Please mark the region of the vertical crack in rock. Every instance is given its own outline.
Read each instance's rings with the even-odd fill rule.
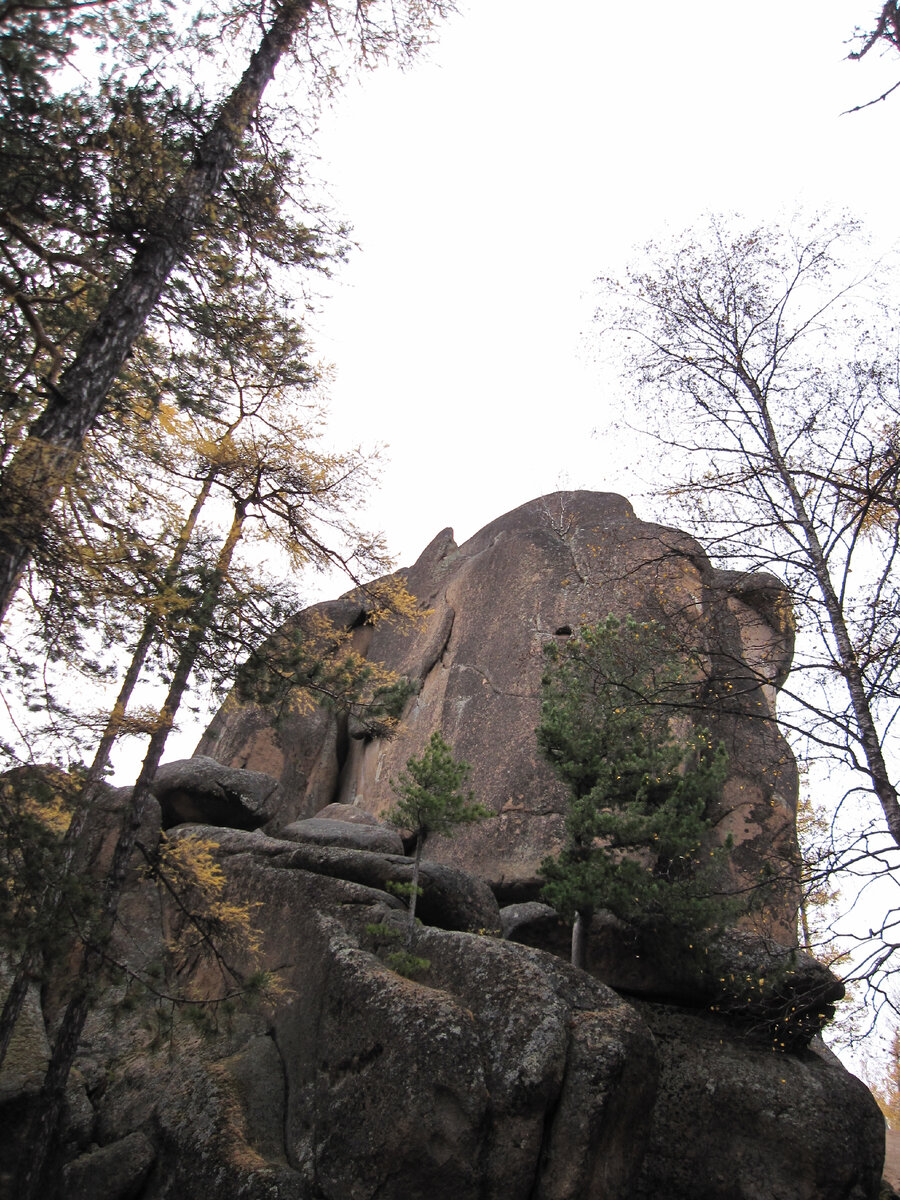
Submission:
[[[432,650],[427,651],[422,663],[421,679],[423,683],[439,661],[444,666],[444,659],[453,631],[456,614],[454,608],[448,603],[445,595],[441,597],[446,605],[445,613],[436,631]]]
[[[290,1104],[290,1077],[286,1062],[274,1028],[270,1028],[267,1034],[271,1039],[277,1053],[282,1073],[283,1107],[283,1118],[281,1134],[285,1160],[292,1168],[297,1169],[296,1155],[292,1155],[289,1134]]]
[[[335,747],[335,764],[334,781],[327,803],[336,803],[340,801],[345,780],[345,776],[350,758],[349,718],[346,713],[337,713],[335,717],[336,724]]]

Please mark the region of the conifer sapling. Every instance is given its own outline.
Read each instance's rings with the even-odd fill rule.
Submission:
[[[408,947],[413,939],[421,858],[426,839],[433,833],[449,835],[460,825],[478,821],[492,815],[487,808],[474,801],[473,791],[464,789],[472,767],[467,762],[453,758],[452,749],[439,732],[434,731],[420,759],[410,756],[398,780],[391,780],[392,788],[399,799],[387,815],[388,821],[396,827],[412,831],[416,837],[413,877],[410,892],[407,928],[405,943]]]

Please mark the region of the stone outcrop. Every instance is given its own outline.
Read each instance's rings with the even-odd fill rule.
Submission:
[[[276,781],[269,775],[255,771],[235,769],[200,754],[188,759],[164,764],[157,772],[151,789],[161,807],[163,828],[189,822],[209,823],[237,829],[254,829],[264,825],[276,814],[280,806],[280,790]]]
[[[133,1049],[122,1062],[106,1061],[104,1050],[122,1043],[122,1033],[99,1011],[87,1033],[82,1069],[98,1099],[92,1144],[67,1169],[79,1188],[95,1166],[93,1200],[110,1200],[102,1181],[143,1172],[142,1200],[209,1194],[303,1200],[409,1200],[620,1198],[629,1197],[640,1170],[656,1085],[656,1048],[642,1019],[610,989],[548,955],[492,937],[425,927],[415,948],[429,963],[414,979],[404,978],[385,966],[370,928],[405,920],[401,902],[381,890],[301,865],[295,846],[256,834],[235,832],[222,835],[221,861],[236,899],[257,904],[259,924],[266,929],[266,963],[277,968],[286,992],[269,1017],[244,1015],[206,1047],[188,1035],[174,1055]],[[147,1166],[147,1138],[153,1145],[153,1166]]]
[[[390,854],[403,854],[403,843],[399,833],[376,823],[371,825],[317,817],[290,823],[282,830],[280,836],[293,841],[337,846]]]
[[[652,1031],[660,1059],[661,1073],[647,1152],[634,1200],[770,1200],[861,1200],[878,1196],[884,1148],[883,1122],[879,1124],[868,1089],[826,1051],[804,1050],[790,1055],[775,1053],[764,1043],[755,1043],[720,1019],[671,1007],[640,1003],[636,1006]]]
[[[795,947],[785,946],[747,930],[727,929],[687,950],[680,943],[667,952],[657,936],[628,927],[605,911],[595,914],[588,933],[585,969],[624,995],[726,1014],[733,1025],[765,1034],[773,1046],[804,1049],[834,1016],[836,1003],[844,997],[844,987],[824,965]],[[502,908],[499,918],[503,937],[566,957],[571,941],[571,929],[550,906],[539,902],[527,902]]]
[[[776,690],[785,680],[792,649],[791,607],[775,578],[714,570],[699,544],[680,532],[639,520],[625,499],[606,493],[568,492],[537,499],[496,520],[458,547],[449,528],[438,535],[404,576],[424,615],[421,629],[366,625],[366,598],[352,594],[299,615],[300,626],[323,616],[352,635],[356,650],[411,680],[417,687],[396,737],[389,741],[357,739],[336,714],[285,707],[276,714],[231,697],[213,721],[197,750],[233,766],[267,772],[280,778],[284,805],[266,828],[271,833],[337,800],[380,814],[394,801],[391,785],[411,754],[420,755],[433,730],[440,730],[459,756],[472,764],[471,786],[494,817],[429,846],[430,856],[481,875],[506,903],[536,898],[538,863],[560,845],[566,792],[538,756],[534,737],[544,645],[610,613],[664,621],[676,641],[698,654],[703,670],[704,723],[727,744],[731,772],[716,819],[718,837],[734,839],[732,861],[736,887],[756,880],[764,863],[785,883],[770,903],[768,930],[784,940],[793,937],[796,898],[792,884],[797,770],[790,752],[770,720]]]

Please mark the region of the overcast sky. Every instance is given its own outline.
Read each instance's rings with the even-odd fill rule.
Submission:
[[[369,510],[369,523],[385,530],[401,565],[409,565],[436,532],[450,524],[461,541],[494,517],[560,484],[625,492],[645,517],[654,515],[634,474],[637,447],[602,434],[619,381],[593,359],[594,278],[618,271],[635,244],[679,230],[710,210],[739,210],[758,221],[797,207],[845,206],[867,221],[876,240],[888,240],[895,222],[897,97],[852,116],[841,112],[878,94],[900,74],[900,56],[880,55],[857,65],[845,60],[854,23],[866,23],[870,6],[826,0],[811,11],[797,0],[761,0],[750,6],[710,0],[632,5],[575,0],[557,7],[531,0],[464,0],[427,57],[406,73],[380,70],[349,86],[322,124],[321,169],[337,211],[351,221],[359,247],[338,274],[314,335],[322,357],[337,368],[330,401],[335,445],[387,443],[384,481]]]

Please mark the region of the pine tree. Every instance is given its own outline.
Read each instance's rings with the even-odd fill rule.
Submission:
[[[451,835],[460,825],[479,821],[491,815],[488,809],[475,801],[473,792],[464,788],[472,767],[464,761],[454,759],[452,749],[438,731],[434,731],[421,758],[410,757],[396,782],[392,780],[392,788],[400,799],[387,814],[387,819],[397,827],[411,831],[416,837],[413,876],[410,893],[406,938],[406,947],[412,944],[415,927],[415,914],[421,859],[427,838],[433,834]]]
[[[314,5],[310,0],[286,0],[270,12],[239,7],[201,12],[142,0],[113,0],[90,13],[0,10],[0,53],[12,83],[0,95],[0,128],[18,152],[7,195],[0,187],[0,246],[11,269],[0,276],[11,356],[0,364],[11,420],[6,427],[0,489],[0,614],[4,614],[91,431],[117,406],[117,391],[143,346],[176,344],[236,308],[233,291],[248,263],[279,306],[287,299],[283,281],[293,268],[323,265],[341,249],[306,203],[310,228],[293,217],[303,198],[298,136],[353,58],[366,64],[414,53],[445,9],[442,0]],[[85,45],[113,61],[95,90],[61,93],[53,68]],[[307,111],[289,113],[287,100],[262,111],[262,101],[276,68],[286,59],[299,72],[294,91]],[[216,93],[222,79],[234,83],[224,96]],[[233,64],[244,62],[243,73],[235,81]]]
[[[583,628],[562,645],[547,646],[548,667],[542,682],[541,720],[536,734],[541,752],[570,789],[565,845],[557,856],[543,860],[544,898],[573,923],[572,964],[584,967],[587,932],[594,912],[603,908],[632,925],[669,938],[697,934],[713,925],[723,912],[715,881],[716,851],[710,849],[710,806],[720,793],[728,767],[724,747],[714,747],[705,729],[677,736],[672,727],[683,723],[691,698],[690,663],[675,657],[660,625],[628,618],[623,624],[610,615],[605,622]]]

